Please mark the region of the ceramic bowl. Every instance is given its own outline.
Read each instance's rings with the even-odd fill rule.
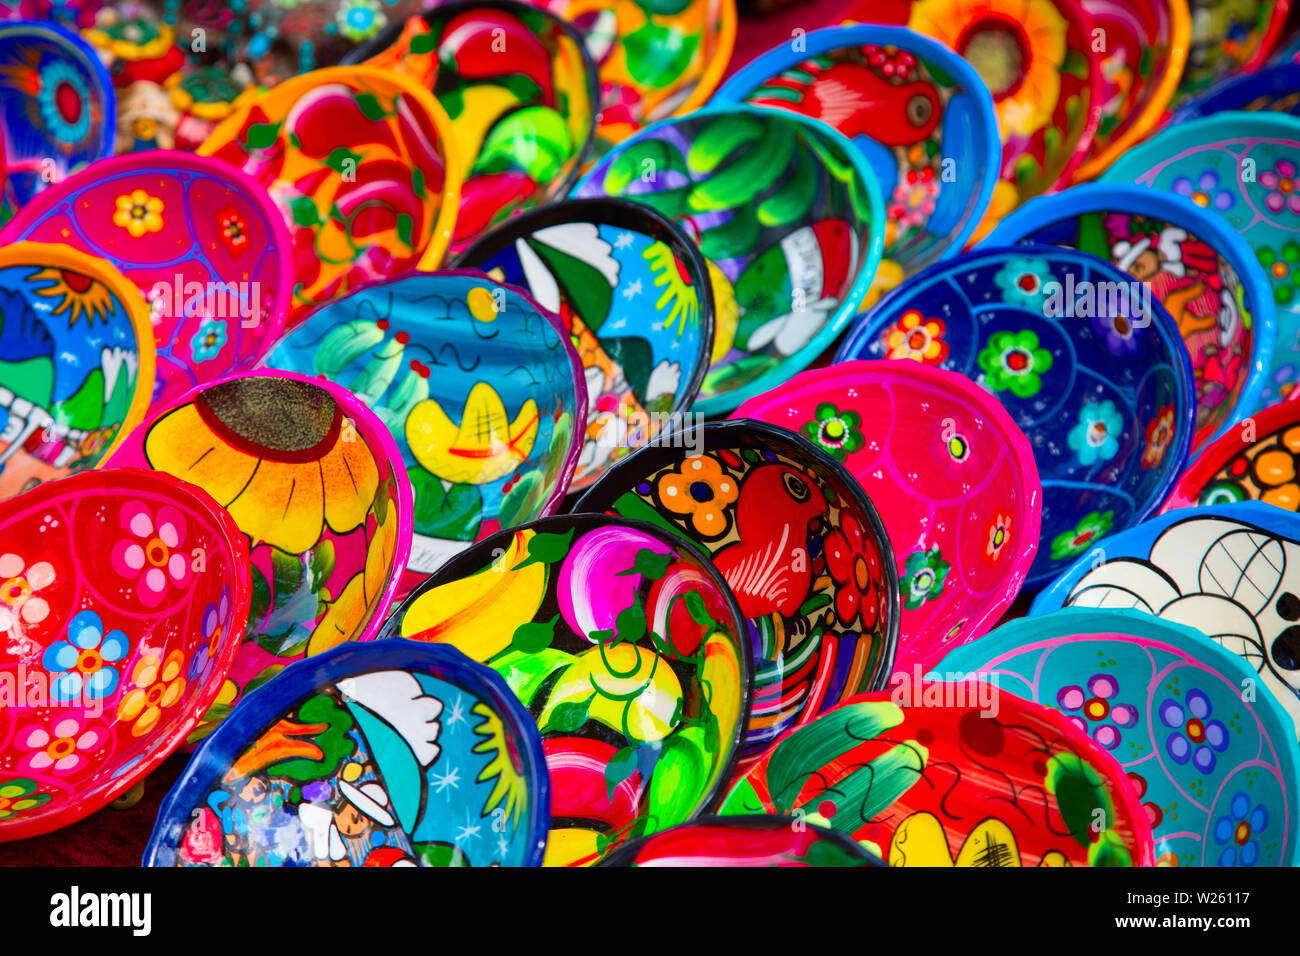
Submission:
[[[210,732],[242,695],[302,656],[312,656],[345,641],[373,639],[394,599],[411,544],[412,496],[397,448],[383,423],[351,392],[322,380],[277,371],[237,374],[193,390],[168,407],[155,411],[113,455],[110,466],[141,466],[174,475],[205,490],[229,512],[249,542],[252,570],[252,597],[248,631],[226,683],[191,740]]]
[[[667,435],[610,469],[571,509],[576,512],[608,513],[651,522],[683,535],[705,550],[730,586],[748,623],[756,662],[754,706],[745,738],[745,759],[752,759],[783,732],[858,692],[882,688],[893,667],[899,631],[900,599],[894,552],[875,506],[845,467],[803,437],[765,423],[746,420],[693,426]]]
[[[111,154],[116,120],[116,103],[111,78],[93,49],[74,32],[54,22],[16,21],[0,23],[0,125],[3,129],[5,174],[0,201],[0,219],[7,219],[37,193],[79,169]]]
[[[1220,215],[1245,240],[1264,270],[1275,309],[1276,341],[1263,389],[1249,414],[1281,397],[1281,387],[1295,381],[1300,363],[1300,197],[1293,194],[1300,181],[1300,118],[1279,112],[1226,112],[1176,125],[1133,150],[1114,165],[1105,178],[1110,181],[1133,182],[1159,190],[1175,192]]]
[[[248,547],[228,514],[201,490],[163,474],[127,469],[86,473],[47,483],[17,499],[0,503],[0,636],[0,766],[0,842],[34,836],[70,824],[107,805],[169,757],[215,698],[244,633],[251,594]]]
[[[887,195],[884,256],[866,301],[868,305],[907,276],[962,249],[988,207],[1001,165],[1001,143],[992,98],[974,69],[940,42],[901,27],[862,25],[818,29],[801,38],[801,44],[782,44],[754,60],[731,77],[713,98],[715,103],[743,102],[789,110],[823,120],[851,139],[866,160]]]
[[[519,288],[498,284],[476,270],[413,274],[367,286],[319,309],[281,340],[266,357],[266,365],[327,379],[355,392],[391,431],[400,452],[400,465],[415,494],[414,533],[402,594],[474,540],[557,510],[569,485],[583,439],[574,425],[587,403],[582,364],[559,318],[543,309]]]
[[[156,355],[147,304],[134,285],[108,263],[61,244],[17,243],[0,248],[0,500],[13,497],[41,482],[96,467],[144,417],[153,390]]]
[[[650,126],[622,144],[582,178],[572,194],[578,197],[621,196],[644,204],[677,221],[709,260],[718,320],[711,365],[695,409],[702,414],[726,413],[750,396],[759,394],[810,364],[846,326],[869,289],[882,256],[885,216],[880,188],[866,161],[847,138],[822,122],[796,113],[735,104],[710,108]]]
[[[572,488],[586,487],[611,465],[687,414],[703,382],[714,338],[714,304],[707,266],[694,245],[672,222],[645,206],[612,198],[557,202],[504,223],[458,257],[456,265],[485,271],[495,279],[527,289],[544,309],[560,315],[581,358],[587,393],[586,426]]]
[[[1032,614],[1045,614],[1063,607],[1134,609],[1175,623],[1191,625],[1243,658],[1300,727],[1300,627],[1295,626],[1300,604],[1300,515],[1255,501],[1174,510],[1156,517],[1104,543],[1102,552],[1082,558],[1039,594],[1031,607]]]
[[[1050,243],[1074,248],[1104,258],[1147,286],[1176,321],[1191,360],[1195,381],[1197,416],[1193,448],[1201,448],[1259,406],[1272,360],[1276,335],[1275,309],[1264,274],[1248,245],[1227,224],[1186,197],[1132,185],[1107,183],[1081,185],[1054,196],[1039,198],[1006,219],[987,241],[990,246],[1024,242]]]
[[[197,150],[242,170],[271,194],[289,228],[295,280],[292,319],[297,321],[312,307],[344,295],[365,282],[404,273],[418,266],[436,269],[450,241],[459,203],[462,165],[451,122],[433,95],[416,81],[400,73],[365,65],[318,70],[289,79],[260,97],[251,98],[219,124]]]
[[[722,576],[686,541],[653,525],[597,515],[549,517],[490,537],[451,561],[412,594],[387,622],[384,633],[453,646],[500,673],[537,722],[550,774],[552,824],[545,865],[585,865],[595,862],[624,841],[659,831],[694,818],[712,804],[731,775],[750,707],[752,669],[749,640],[740,612]]]
[[[601,862],[601,866],[650,867],[857,867],[884,865],[879,860],[843,834],[823,827],[807,824],[793,817],[764,815],[702,818],[625,844]]]
[[[1038,550],[1042,496],[1032,445],[998,401],[962,375],[917,363],[849,361],[802,373],[787,384],[743,404],[735,416],[765,421],[805,436],[831,456],[843,462],[879,510],[895,554],[902,601],[896,671],[907,671],[916,663],[928,666],[947,650],[985,633],[1014,601]]]
[[[1210,88],[1218,81],[1234,73],[1250,73],[1264,64],[1283,33],[1292,0],[1261,0],[1246,4],[1213,0],[1187,0],[1192,17],[1192,27],[1186,67],[1172,103],[1175,107]]]
[[[1099,258],[1069,249],[1029,245],[978,250],[926,270],[884,298],[842,344],[837,359],[886,358],[939,366],[971,378],[1001,402],[1032,445],[1042,489],[1041,545],[1026,579],[1031,585],[1049,580],[1105,533],[1131,526],[1159,508],[1186,460],[1192,435],[1194,403],[1188,358],[1171,317],[1140,285]]]
[[[365,63],[402,72],[433,92],[451,119],[463,173],[459,210],[451,248],[454,253],[515,213],[549,202],[567,191],[592,152],[599,101],[598,73],[581,36],[567,21],[534,6],[509,0],[467,0],[443,5],[401,21],[395,21],[344,59],[348,63]]]
[[[541,743],[531,718],[496,672],[476,664],[454,649],[387,639],[364,645],[347,645],[295,665],[250,696],[197,751],[164,802],[143,860],[145,866],[534,866],[541,862],[549,819],[549,785]]]
[[[219,160],[173,151],[147,151],[107,159],[37,195],[0,233],[0,244],[20,241],[61,242],[109,262],[138,287],[150,305],[157,350],[157,374],[152,400],[164,405],[196,385],[251,366],[282,332],[291,301],[293,276],[288,233],[276,207],[258,184]]]
[[[987,211],[976,232],[977,239],[988,233],[997,221],[1029,198],[1069,182],[1088,153],[1099,122],[1105,90],[1101,54],[1095,50],[1093,20],[1080,0],[895,0],[859,0],[845,15],[851,21],[896,23],[935,38],[970,63],[992,92],[1003,146],[1000,176]]]
[[[938,667],[945,673],[976,673],[995,684],[999,697],[1009,693],[1058,709],[1075,727],[1118,759],[1142,804],[1153,831],[1158,864],[1180,866],[1295,866],[1300,863],[1300,837],[1291,829],[1300,792],[1300,752],[1291,720],[1270,691],[1245,696],[1242,689],[1254,684],[1255,673],[1240,657],[1191,628],[1128,611],[1069,609],[1048,615],[1016,620],[947,656]]]
[[[1204,93],[1192,99],[1179,108],[1170,123],[1176,124],[1226,111],[1276,111],[1296,115],[1300,113],[1300,62],[1277,62],[1252,73],[1228,77]]]
[[[1209,505],[1229,504],[1245,500],[1259,500],[1287,511],[1300,512],[1300,483],[1297,479],[1300,456],[1300,402],[1291,399],[1269,407],[1246,420],[1204,449],[1183,473],[1162,510]]]
[[[978,682],[946,684],[909,680],[894,690],[856,696],[783,737],[730,790],[718,810],[723,814],[790,814],[849,836],[892,866],[1147,866],[1154,861],[1151,828],[1117,761],[1057,712]],[[1105,813],[1106,829],[1091,829],[1098,808]]]

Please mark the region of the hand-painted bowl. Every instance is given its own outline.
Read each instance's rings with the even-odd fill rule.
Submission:
[[[3,133],[5,174],[0,202],[0,220],[7,219],[42,190],[87,165],[111,154],[116,120],[116,101],[110,76],[93,49],[74,32],[54,22],[16,21],[0,23],[0,127]]]
[[[1105,89],[1102,71],[1102,54],[1095,49],[1093,20],[1080,0],[895,0],[861,0],[846,13],[846,20],[896,23],[933,37],[967,60],[991,90],[999,122],[1002,144],[1001,175],[976,237],[983,236],[1005,215],[1031,197],[1068,183],[1087,155],[1099,123]]]
[[[1058,709],[1071,724],[1117,758],[1138,797],[1153,830],[1158,866],[1300,866],[1300,837],[1292,829],[1300,796],[1300,751],[1292,722],[1272,692],[1245,693],[1255,683],[1253,670],[1239,657],[1192,628],[1128,611],[1071,609],[1010,622],[983,638],[948,655],[938,666],[944,674],[975,674],[1001,697],[1009,693]]]
[[[971,66],[941,43],[906,28],[862,24],[818,30],[768,51],[731,77],[714,97],[713,103],[743,102],[792,111],[825,121],[852,140],[887,193],[884,255],[866,304],[929,264],[960,252],[988,207],[1001,165],[1001,143],[993,103],[986,86]]]
[[[646,205],[677,221],[710,261],[718,321],[710,369],[695,409],[702,414],[723,413],[808,366],[848,324],[869,289],[882,257],[885,219],[881,189],[863,156],[846,137],[820,121],[796,113],[735,104],[710,108],[653,125],[621,144],[576,185],[573,196],[621,196]]]
[[[157,350],[157,376],[152,400],[165,405],[196,385],[252,366],[282,331],[291,303],[293,276],[288,233],[278,211],[259,184],[219,160],[173,151],[147,151],[107,159],[39,194],[0,233],[0,243],[29,241],[65,243],[109,262],[138,287],[150,305]]]
[[[1151,827],[1118,762],[1058,713],[982,683],[923,683],[918,672],[893,690],[856,696],[783,737],[731,789],[718,810],[723,814],[789,814],[845,834],[893,866],[1147,866],[1154,861]],[[1102,829],[1094,829],[1098,809],[1104,814]]]
[[[1118,160],[1105,177],[1109,181],[1128,182],[1182,195],[1222,217],[1246,241],[1264,270],[1275,309],[1276,341],[1263,388],[1255,404],[1242,410],[1249,415],[1281,397],[1281,386],[1295,381],[1300,363],[1300,194],[1300,118],[1279,112],[1227,112],[1175,125]]]
[[[705,817],[625,844],[602,861],[599,866],[634,867],[857,867],[880,866],[884,864],[844,834],[788,816],[762,815],[749,816]]]
[[[111,466],[150,467],[201,487],[226,509],[249,541],[252,569],[252,596],[248,632],[217,700],[204,716],[191,741],[208,734],[241,695],[303,656],[312,656],[345,641],[373,639],[395,596],[411,542],[412,498],[399,453],[385,425],[353,393],[325,381],[283,372],[241,373],[191,391],[136,429],[111,459]]]
[[[913,664],[930,665],[947,650],[987,632],[1015,599],[1038,550],[1042,496],[1032,445],[998,401],[962,375],[917,363],[849,361],[799,374],[787,384],[743,404],[734,417],[762,420],[805,436],[831,456],[843,462],[879,510],[897,559],[902,601],[896,671],[908,671]]]
[[[586,425],[572,488],[586,487],[611,464],[673,425],[689,411],[707,371],[715,330],[713,297],[707,266],[696,248],[673,223],[647,207],[617,199],[566,200],[504,222],[457,258],[455,266],[482,270],[497,280],[526,288],[544,309],[560,315],[580,356],[587,394]]]
[[[1051,579],[1103,534],[1134,525],[1160,506],[1188,457],[1195,407],[1188,358],[1173,321],[1146,288],[1097,257],[1069,249],[1030,245],[976,250],[923,272],[887,295],[842,344],[837,359],[887,358],[937,366],[964,374],[995,395],[1031,443],[1042,488],[1042,543],[1026,580],[1033,585]]]
[[[1171,622],[1193,626],[1243,658],[1300,727],[1300,589],[1300,515],[1255,501],[1174,510],[1156,517],[1108,541],[1068,569],[1035,599],[1030,613],[1044,614],[1065,606],[1134,609]]]
[[[291,667],[249,697],[198,749],[164,802],[142,862],[147,866],[537,866],[542,859],[549,820],[549,784],[541,743],[532,720],[498,674],[471,661],[454,649],[389,640],[340,647]]]
[[[593,150],[599,95],[596,67],[580,35],[567,21],[534,6],[509,0],[466,0],[442,5],[389,26],[344,60],[400,71],[432,91],[451,119],[463,180],[451,251],[457,252],[517,212],[542,205],[567,192]]]
[[[1223,505],[1245,500],[1259,500],[1287,511],[1300,512],[1300,479],[1296,476],[1300,465],[1300,402],[1293,398],[1263,410],[1240,424],[1204,449],[1183,473],[1164,506],[1163,511],[1202,505]]]
[[[321,69],[287,80],[263,96],[251,99],[219,124],[198,150],[244,171],[271,194],[289,227],[294,269],[293,320],[299,319],[312,307],[344,295],[365,282],[404,273],[418,266],[436,269],[450,241],[458,208],[462,166],[451,122],[433,95],[416,81],[400,73],[366,66]]]
[[[719,571],[684,540],[655,526],[595,514],[549,517],[490,537],[452,560],[409,597],[385,624],[384,635],[452,645],[501,674],[537,722],[550,774],[552,824],[545,865],[584,865],[596,862],[619,844],[694,819],[715,801],[732,772],[750,708],[752,672],[749,638],[739,609]]]
[[[1300,116],[1300,62],[1278,62],[1254,72],[1229,77],[1178,109],[1170,122],[1176,124],[1226,111],[1275,111]]]
[[[1226,2],[1222,0],[1187,0],[1192,17],[1192,27],[1186,67],[1171,105],[1176,106],[1211,87],[1218,81],[1234,73],[1250,73],[1262,66],[1281,37],[1291,5],[1291,0],[1257,0],[1253,2]]]
[[[1199,449],[1259,406],[1272,359],[1276,334],[1273,299],[1265,276],[1249,246],[1225,222],[1186,197],[1128,184],[1084,184],[1054,196],[1038,198],[1005,220],[989,238],[987,244],[1049,243],[1073,248],[1106,259],[1145,285],[1175,319],[1191,360],[1195,382],[1197,413],[1193,449]]]
[[[0,507],[0,703],[0,841],[34,836],[70,824],[108,804],[168,758],[215,699],[244,634],[251,594],[248,547],[229,516],[203,491],[166,475],[124,468],[80,474],[46,484]]]
[[[42,482],[98,466],[144,418],[154,386],[155,352],[147,305],[137,288],[108,263],[61,244],[17,243],[0,248],[0,501],[12,497]]]
[[[588,403],[580,359],[561,321],[516,287],[498,284],[480,272],[466,270],[412,274],[366,286],[319,309],[281,340],[264,360],[268,366],[324,378],[354,392],[388,428],[400,452],[399,464],[414,493],[414,537],[399,593],[404,593],[472,541],[557,510],[569,485],[583,440],[575,425]]]
[[[607,471],[570,510],[577,512],[607,513],[651,522],[690,539],[705,550],[732,590],[748,623],[756,663],[754,705],[746,732],[744,759],[756,757],[781,733],[860,691],[882,689],[893,668],[900,621],[899,585],[893,550],[876,508],[846,467],[801,436],[759,421],[735,421],[694,426],[665,435]]]

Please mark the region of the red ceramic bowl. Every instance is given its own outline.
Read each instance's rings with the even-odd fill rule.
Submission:
[[[1300,476],[1296,473],[1300,463],[1300,402],[1285,400],[1242,420],[1205,448],[1183,473],[1161,512],[1201,505],[1220,505],[1246,500],[1259,500],[1291,512],[1300,512]]]

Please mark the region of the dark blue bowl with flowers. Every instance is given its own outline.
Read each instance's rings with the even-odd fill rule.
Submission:
[[[851,330],[835,359],[898,359],[916,361],[963,373],[999,399],[1032,445],[1043,489],[1043,511],[1039,550],[1026,582],[1028,586],[1051,579],[1107,534],[1125,529],[1153,514],[1170,492],[1189,455],[1194,426],[1195,394],[1190,358],[1174,320],[1144,284],[1094,255],[1058,247],[1027,244],[1004,248],[979,249],[923,270],[888,294]]]

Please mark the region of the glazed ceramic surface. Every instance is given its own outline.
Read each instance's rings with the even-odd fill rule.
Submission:
[[[734,784],[719,808],[720,814],[792,814],[847,835],[893,866],[1130,866],[1152,864],[1152,831],[1117,762],[1054,711],[1003,692],[991,696],[988,685],[913,682],[903,687],[854,697],[785,736]],[[1105,814],[1105,828],[1092,829],[1098,808]]]
[[[704,415],[724,412],[805,368],[842,331],[867,293],[882,257],[885,215],[880,188],[862,156],[844,136],[822,122],[794,113],[741,105],[723,105],[657,124],[622,144],[576,185],[574,196],[620,196],[642,203],[677,221],[710,261],[717,319],[712,364],[695,409]]]
[[[526,288],[542,307],[561,316],[581,360],[587,395],[586,422],[573,488],[586,487],[611,464],[673,425],[691,408],[707,369],[715,332],[713,298],[707,267],[693,244],[668,220],[644,206],[618,200],[590,199],[561,202],[505,223],[457,258],[456,265],[483,270],[494,278]]]
[[[1300,511],[1300,481],[1297,477],[1300,452],[1300,402],[1292,400],[1268,407],[1240,424],[1203,450],[1183,473],[1163,509],[1225,504],[1246,500],[1259,500],[1288,511]]]
[[[477,271],[412,274],[361,289],[318,310],[274,347],[265,363],[307,375],[320,375],[356,393],[391,431],[401,453],[401,466],[414,492],[414,534],[403,592],[476,539],[557,510],[571,479],[581,443],[575,424],[587,405],[580,360],[557,316],[543,310],[519,288],[498,284]]]
[[[596,69],[579,34],[564,20],[523,3],[471,0],[442,6],[388,27],[347,60],[404,72],[433,92],[450,117],[463,167],[463,181],[452,249],[456,252],[516,212],[543,204],[568,190],[593,146],[599,97]]]
[[[0,242],[32,241],[65,243],[111,263],[146,296],[157,347],[157,376],[152,400],[166,404],[195,385],[253,365],[282,331],[291,300],[293,279],[288,233],[276,208],[259,185],[218,160],[172,151],[148,151],[105,160],[37,195],[0,234]]]
[[[1226,223],[1188,197],[1126,184],[1087,184],[1054,196],[1039,198],[1006,219],[988,239],[989,246],[1026,242],[1061,244],[1106,259],[1148,287],[1176,321],[1190,358],[1195,381],[1197,413],[1193,448],[1199,449],[1260,406],[1273,355],[1276,332],[1275,311],[1267,280],[1249,246]]]
[[[1016,620],[947,656],[938,667],[946,673],[976,673],[996,684],[999,695],[1013,694],[1056,708],[1081,732],[1112,753],[1121,764],[1152,825],[1158,864],[1182,866],[1295,866],[1300,860],[1294,817],[1300,789],[1300,753],[1291,721],[1271,692],[1245,695],[1242,689],[1253,684],[1254,672],[1239,657],[1192,629],[1130,612],[1066,609],[1052,615]]]
[[[536,866],[542,858],[549,818],[546,765],[535,725],[499,676],[448,648],[390,640],[338,648],[295,666],[255,693],[201,746],[163,804],[143,863],[152,866]]]
[[[215,699],[244,632],[251,594],[247,545],[230,518],[206,493],[170,477],[136,469],[85,473],[43,485],[16,500],[0,503],[0,700],[0,841],[34,836],[77,821],[111,802],[168,757]]]
[[[571,509],[575,512],[609,513],[652,522],[691,539],[705,549],[730,586],[749,625],[755,660],[754,706],[745,738],[745,758],[755,757],[781,733],[858,692],[882,687],[893,666],[899,630],[899,587],[893,552],[876,508],[843,465],[800,436],[758,421],[707,424],[668,435],[608,471]]]
[[[451,645],[500,673],[532,715],[540,731],[552,786],[552,827],[546,852],[546,865],[587,865],[625,841],[662,830],[695,817],[714,801],[731,773],[749,712],[752,669],[748,636],[739,610],[719,572],[683,540],[654,526],[593,515],[554,516],[492,537],[452,560],[407,599],[385,626],[385,634]]]
[[[837,358],[890,358],[937,366],[964,374],[998,398],[1031,442],[1042,487],[1041,547],[1027,576],[1031,584],[1054,577],[1095,539],[1138,522],[1160,505],[1188,457],[1195,409],[1188,358],[1170,316],[1141,286],[1099,258],[1067,249],[1028,245],[978,250],[927,270],[886,296],[842,344]]]
[[[904,28],[864,25],[817,30],[801,38],[800,45],[784,44],[759,57],[729,79],[713,99],[719,103],[745,101],[760,106],[790,110],[822,120],[849,137],[868,162],[886,194],[885,250],[867,304],[917,270],[961,250],[986,210],[1000,169],[1001,145],[994,106],[985,85],[971,66],[937,41]]]
[[[1064,606],[1131,609],[1198,629],[1244,659],[1300,726],[1300,614],[1300,515],[1252,500],[1233,504],[1175,510],[1152,519],[1104,543],[1101,551],[1083,557],[1035,599],[1031,613],[1043,614]]]
[[[1042,500],[1033,447],[996,399],[961,375],[919,364],[850,361],[802,373],[785,385],[743,404],[735,416],[762,420],[801,434],[845,465],[879,510],[895,552],[903,604],[895,669],[907,672],[914,663],[931,664],[946,650],[979,636],[998,620],[1017,595],[1038,549]]]
[[[1213,86],[1217,81],[1235,72],[1248,73],[1263,65],[1282,34],[1292,0],[1187,0],[1193,22],[1186,66],[1173,102],[1175,106]]]
[[[1223,217],[1250,247],[1267,276],[1276,316],[1276,341],[1267,377],[1257,405],[1244,410],[1251,413],[1281,397],[1283,389],[1300,377],[1300,197],[1294,193],[1300,182],[1300,118],[1277,112],[1246,114],[1229,112],[1179,124],[1134,149],[1110,169],[1107,180],[1130,181],[1156,189],[1179,193]]]
[[[703,818],[626,844],[602,861],[601,866],[670,867],[858,867],[883,865],[880,861],[843,834],[790,817],[765,815],[748,817],[735,816]]]
[[[14,496],[41,482],[96,467],[143,418],[153,390],[155,353],[147,306],[137,288],[106,262],[62,245],[18,243],[0,248],[0,500]]]
[[[0,178],[0,220],[6,219],[41,190],[89,164],[111,154],[116,120],[116,104],[111,79],[93,49],[72,31],[53,22],[19,21],[0,23],[0,124],[3,128],[4,177]]]
[[[1277,111],[1295,115],[1300,114],[1300,64],[1292,62],[1280,62],[1251,73],[1229,77],[1206,92],[1183,105],[1174,116],[1172,122],[1177,123],[1226,111]]]
[[[1087,154],[1098,126],[1105,91],[1101,55],[1093,49],[1093,19],[1079,0],[900,0],[886,4],[878,0],[861,0],[846,13],[847,20],[897,23],[937,39],[972,65],[992,93],[999,122],[1003,150],[999,181],[977,236],[985,235],[998,220],[1029,198],[1068,182]]]
[[[382,422],[352,393],[319,379],[276,372],[243,373],[191,391],[136,429],[111,459],[111,466],[151,467],[201,487],[228,511],[249,542],[252,567],[252,595],[248,631],[226,683],[191,740],[209,733],[243,693],[269,679],[291,662],[348,641],[373,639],[395,595],[411,541],[411,494],[396,446]]]
[[[420,265],[435,269],[451,239],[459,198],[462,168],[449,119],[430,92],[406,75],[363,65],[315,71],[290,79],[263,96],[253,98],[219,124],[198,150],[244,171],[271,194],[289,227],[294,271],[293,319],[297,319],[313,306],[344,295],[365,282],[406,272]]]

